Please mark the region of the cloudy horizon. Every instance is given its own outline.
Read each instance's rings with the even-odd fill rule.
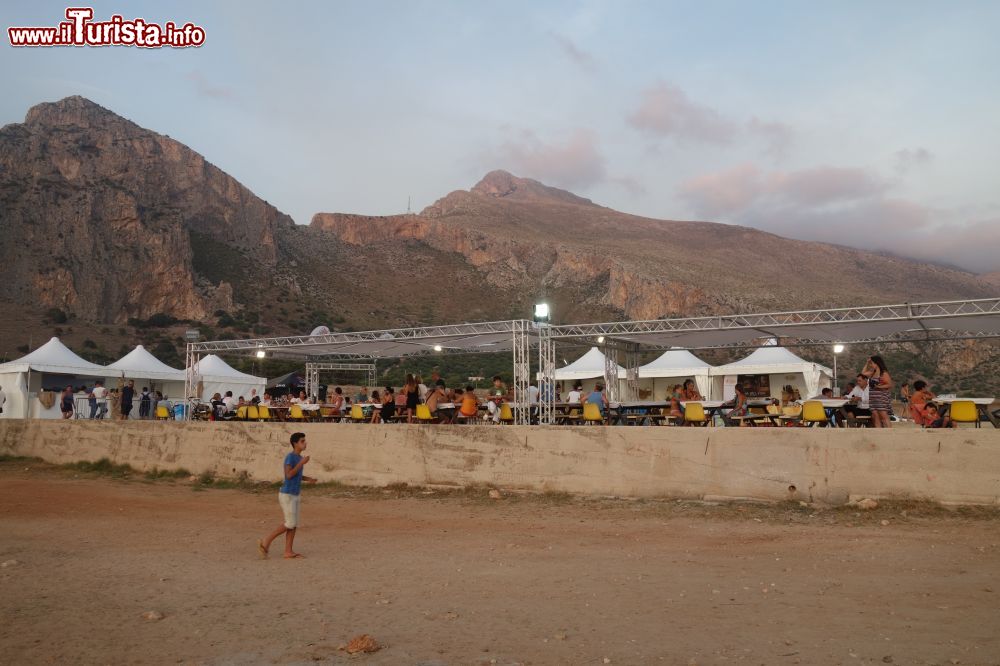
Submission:
[[[711,2],[703,5],[587,2],[512,3],[501,8],[441,2],[303,3],[292,14],[276,6],[252,3],[152,3],[94,4],[95,19],[116,13],[157,22],[195,22],[206,28],[206,45],[196,49],[75,48],[13,49],[4,39],[1,74],[0,124],[22,122],[28,107],[77,94],[189,146],[302,224],[318,212],[390,214],[420,209],[456,189],[468,189],[489,170],[500,169],[560,187],[622,212],[662,219],[694,219],[748,226],[792,238],[829,242],[987,272],[1000,270],[1000,200],[993,163],[1000,139],[994,127],[1000,104],[999,47],[989,33],[1000,17],[1000,5],[985,2],[946,6],[928,3],[746,4]],[[0,9],[5,26],[57,24],[66,6],[49,2],[13,2]]]

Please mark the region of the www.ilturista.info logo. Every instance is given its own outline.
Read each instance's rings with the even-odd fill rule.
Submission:
[[[91,7],[69,7],[65,12],[66,20],[53,27],[8,27],[8,35],[12,47],[87,46],[134,46],[146,48],[170,47],[174,48],[199,47],[205,42],[205,29],[190,22],[180,26],[171,21],[162,25],[147,22],[141,18],[126,20],[120,15],[113,15],[109,21],[92,22],[94,13]]]

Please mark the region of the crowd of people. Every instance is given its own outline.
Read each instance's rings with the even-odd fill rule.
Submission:
[[[59,407],[63,419],[83,418],[96,420],[107,419],[127,420],[132,419],[146,420],[155,417],[157,406],[164,406],[172,415],[174,406],[159,391],[144,387],[137,393],[134,380],[129,380],[120,388],[107,388],[102,380],[96,380],[92,387],[80,386],[75,389],[71,384],[67,386],[59,393]]]

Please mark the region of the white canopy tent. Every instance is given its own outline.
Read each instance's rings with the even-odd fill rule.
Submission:
[[[0,365],[0,384],[7,398],[1,418],[62,418],[58,400],[49,408],[44,407],[36,398],[46,386],[51,389],[68,385],[77,386],[80,382],[79,377],[104,379],[107,375],[106,368],[83,359],[67,347],[57,338],[53,337],[39,348],[19,359]]]
[[[204,400],[209,400],[215,392],[223,395],[228,391],[232,391],[234,397],[243,396],[249,400],[251,389],[256,389],[258,394],[262,396],[265,390],[266,378],[258,377],[238,371],[230,366],[219,357],[212,353],[203,357],[193,366],[192,385],[196,391],[200,383],[201,389],[200,394],[194,397]]]
[[[741,375],[767,375],[769,380],[770,397],[780,398],[783,385],[790,385],[797,389],[803,398],[818,395],[823,388],[832,386],[833,371],[828,367],[806,361],[785,348],[777,346],[765,346],[758,349],[743,359],[724,365],[711,368],[710,373],[713,379],[712,396],[728,399],[733,397],[736,378]]]
[[[160,361],[140,344],[129,353],[117,361],[107,366],[107,376],[110,383],[119,378],[134,379],[138,385],[137,390],[146,385],[152,390],[160,390],[167,399],[180,400],[183,396],[185,372],[171,367]]]
[[[567,381],[573,383],[580,380],[583,385],[585,392],[592,390],[598,381],[604,382],[606,357],[596,346],[592,348],[575,361],[561,368],[556,368],[554,375],[556,381]],[[625,378],[625,369],[618,365],[619,378]]]
[[[694,379],[699,392],[707,398],[710,394],[711,383],[709,371],[712,366],[685,349],[671,349],[649,363],[638,368],[639,390],[651,390],[654,398],[662,398],[665,391],[675,384],[682,384],[688,378]]]

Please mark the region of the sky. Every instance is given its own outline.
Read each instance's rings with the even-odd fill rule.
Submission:
[[[845,1],[561,2],[337,1],[321,2],[94,2],[95,21],[115,14],[157,22],[194,23],[205,28],[205,45],[188,49],[90,48],[11,48],[4,34],[0,57],[0,124],[21,122],[31,105],[80,94],[141,125],[180,140],[303,225],[317,212],[391,214],[419,210],[456,189],[468,189],[490,170],[501,169],[563,188],[623,212],[663,219],[705,220],[745,225],[793,238],[830,242],[948,264],[976,272],[1000,271],[1000,39],[1000,2]],[[66,4],[17,0],[0,5],[3,26],[53,26],[63,19]]]

